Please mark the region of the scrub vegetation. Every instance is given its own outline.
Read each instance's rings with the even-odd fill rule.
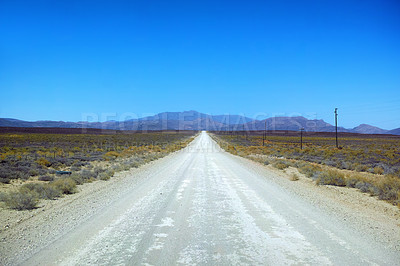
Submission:
[[[125,133],[117,132],[113,134],[62,134],[4,133],[0,134],[0,200],[9,208],[20,210],[36,208],[41,199],[55,199],[65,194],[71,194],[77,192],[77,185],[98,180],[108,180],[117,172],[131,169],[165,156],[186,146],[194,137],[195,131],[167,132],[139,133]]]
[[[282,170],[291,167],[297,168],[299,172],[312,179],[319,185],[330,185],[352,187],[368,193],[379,198],[400,206],[400,137],[388,135],[369,135],[343,134],[340,138],[340,147],[336,148],[334,135],[329,133],[324,136],[317,135],[311,136],[303,136],[303,149],[300,148],[300,133],[293,132],[267,135],[263,145],[262,132],[252,132],[231,134],[227,132],[212,132],[213,138],[228,152],[255,160]]]

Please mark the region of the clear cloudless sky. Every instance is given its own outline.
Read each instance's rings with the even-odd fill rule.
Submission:
[[[212,114],[244,114],[250,117],[303,115],[308,118],[319,118],[333,124],[335,107],[339,107],[339,125],[350,128],[365,123],[388,129],[400,128],[400,2],[396,0],[342,0],[210,1],[122,1],[82,0],[34,1],[0,0],[0,116],[31,121],[40,120],[80,121],[88,114],[97,115],[100,120],[122,119],[129,113],[140,117],[161,112],[192,110]]]

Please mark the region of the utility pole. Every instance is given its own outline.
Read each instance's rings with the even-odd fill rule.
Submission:
[[[267,126],[267,122],[265,119],[265,127],[263,137],[263,147],[265,145],[266,135]]]
[[[338,130],[337,126],[338,128],[337,118],[338,114],[337,112],[338,108],[335,108],[335,112],[334,110],[335,116],[335,122],[336,138],[336,148],[338,148]]]
[[[301,151],[303,146],[302,143],[303,143],[302,139],[303,133],[304,128],[302,128],[300,129],[301,133]]]

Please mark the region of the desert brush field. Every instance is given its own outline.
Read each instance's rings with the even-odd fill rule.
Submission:
[[[64,194],[72,194],[76,192],[77,185],[98,180],[108,180],[117,172],[136,168],[150,161],[155,160],[184,147],[192,140],[195,132],[190,131],[178,132],[172,131],[146,132],[125,132],[93,130],[88,130],[83,135],[81,129],[58,129],[49,134],[47,129],[30,129],[26,128],[17,130],[7,129],[1,130],[0,137],[0,200],[3,207],[19,210],[31,209],[36,208],[40,200],[51,200],[60,197]]]
[[[264,131],[255,131],[253,132],[212,132],[213,138],[228,152],[252,159],[265,164],[270,164],[276,168],[284,171],[288,167],[296,168],[298,172],[305,175],[315,181],[319,185],[330,185],[357,188],[363,192],[376,196],[380,199],[388,201],[400,207],[400,137],[391,135],[373,135],[340,133],[338,149],[335,145],[335,133],[303,133],[303,146],[301,150],[300,132],[267,132],[267,137],[263,137]],[[291,179],[296,180],[296,172]]]

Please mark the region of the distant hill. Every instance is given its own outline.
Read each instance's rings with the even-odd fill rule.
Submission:
[[[281,130],[298,131],[303,127],[305,131],[320,132],[331,132],[335,131],[335,127],[332,125],[322,120],[310,120],[300,116],[296,117],[274,117],[270,118],[260,121],[251,121],[244,126],[250,130],[265,130],[265,121],[267,124],[267,130]],[[338,131],[343,132],[351,132],[351,130],[346,129],[342,127],[338,127]]]
[[[400,128],[395,128],[397,129],[390,130],[386,132],[386,134],[399,135],[400,135]]]
[[[89,124],[87,123],[74,122],[54,121],[38,121],[32,122],[15,119],[7,118],[0,118],[0,126],[5,127],[52,127],[57,128],[55,127],[70,128],[81,128],[83,123],[84,125]]]
[[[182,112],[164,112],[151,116],[123,121],[89,122],[39,121],[32,122],[9,118],[0,118],[0,127],[34,127],[69,128],[91,128],[117,130],[208,130],[212,131],[223,130],[264,130],[266,122],[267,130],[299,131],[303,127],[305,131],[314,132],[334,132],[336,127],[322,120],[315,119],[311,120],[300,116],[294,117],[273,117],[262,120],[256,120],[240,115],[210,115],[191,110]],[[367,134],[389,134],[400,135],[400,128],[388,131],[380,128],[365,124],[362,124],[352,129],[347,129],[342,127],[338,127],[338,132],[343,132]]]
[[[356,133],[369,134],[385,134],[389,131],[380,128],[365,124],[362,124],[352,129],[352,132]]]

